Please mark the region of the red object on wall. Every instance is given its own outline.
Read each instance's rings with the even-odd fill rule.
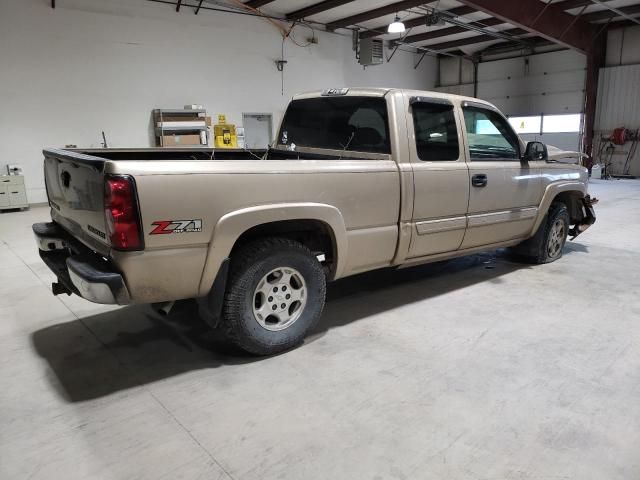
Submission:
[[[626,141],[626,130],[624,127],[620,127],[613,130],[612,137],[611,135],[611,140],[614,144],[619,145],[623,145]]]

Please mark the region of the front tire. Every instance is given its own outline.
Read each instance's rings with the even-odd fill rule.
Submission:
[[[562,253],[568,233],[570,224],[570,217],[566,206],[561,203],[554,203],[550,208],[538,230],[533,237],[518,245],[514,248],[514,252],[532,262],[538,264],[550,263],[557,260],[562,257]]]
[[[268,238],[253,242],[243,247],[233,254],[227,292],[225,296],[221,326],[226,336],[235,344],[246,351],[258,355],[271,355],[287,350],[302,343],[307,333],[317,322],[324,307],[326,292],[326,277],[321,265],[308,248],[297,242],[284,238]]]

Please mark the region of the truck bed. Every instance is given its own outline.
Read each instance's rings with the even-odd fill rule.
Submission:
[[[202,147],[183,148],[181,147],[172,147],[170,148],[113,148],[79,149],[65,149],[55,150],[58,152],[68,152],[74,154],[82,154],[108,160],[116,160],[120,161],[129,160],[230,160],[255,159],[255,156],[262,158],[267,149],[217,149]]]
[[[307,159],[311,160],[324,159],[336,159],[340,158],[351,159],[372,159],[372,154],[362,154],[355,152],[341,152],[331,155],[324,153],[317,153],[306,150],[293,151],[278,149],[217,149],[202,147],[190,148],[172,147],[170,148],[133,148],[65,149],[45,149],[43,153],[53,152],[57,155],[67,154],[69,159],[78,160],[78,154],[93,157],[104,160],[122,161],[159,160],[252,160],[263,159],[267,160],[290,159]]]
[[[289,219],[317,220],[334,232],[345,253],[335,263],[334,277],[390,264],[396,251],[401,200],[398,168],[390,155],[330,151],[323,155],[298,151],[270,150],[265,157],[253,156],[244,150],[215,151],[211,161],[211,149],[129,149],[45,150],[45,175],[53,222],[102,257],[109,259],[126,281],[133,303],[146,303],[202,296],[209,290],[221,263],[229,254],[237,237],[252,226]],[[112,247],[110,223],[105,219],[105,180],[119,178],[130,179],[135,187],[142,245],[135,251],[122,251]],[[195,227],[186,232],[171,234],[161,225],[188,224]]]

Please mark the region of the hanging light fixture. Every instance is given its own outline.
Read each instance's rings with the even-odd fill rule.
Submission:
[[[388,26],[388,33],[401,33],[405,32],[405,27],[404,23],[400,20],[399,16],[396,14],[394,21]]]

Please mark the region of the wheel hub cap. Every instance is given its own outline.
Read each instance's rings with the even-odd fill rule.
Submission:
[[[287,267],[279,267],[264,275],[255,288],[253,298],[253,313],[256,320],[263,328],[272,331],[278,331],[289,327],[299,318],[306,304],[307,294],[307,288],[303,277],[297,270]]]

